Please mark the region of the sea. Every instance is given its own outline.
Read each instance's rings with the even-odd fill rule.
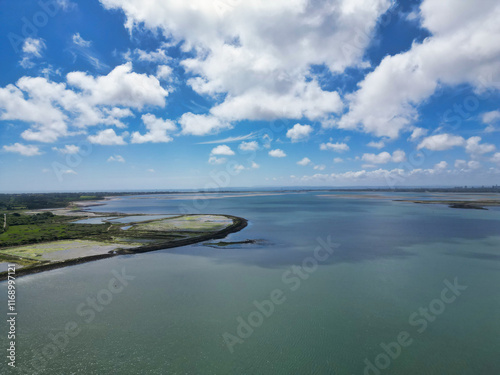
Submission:
[[[298,192],[258,192],[240,193],[143,195],[116,197],[87,209],[96,212],[119,212],[129,214],[228,214],[248,219],[248,227],[221,240],[141,254],[120,256],[22,277],[16,280],[16,307],[15,368],[8,366],[9,347],[7,313],[7,282],[0,283],[0,298],[3,315],[0,332],[3,349],[1,374],[175,374],[296,375],[317,374],[492,375],[500,373],[500,206],[484,210],[451,208],[442,204],[420,204],[403,201],[414,199],[456,199],[454,194],[340,192],[320,191]]]

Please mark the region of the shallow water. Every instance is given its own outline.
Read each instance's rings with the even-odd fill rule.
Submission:
[[[156,214],[203,213],[236,215],[249,219],[249,226],[224,241],[263,240],[259,244],[213,248],[201,244],[163,251],[113,258],[24,277],[18,280],[18,366],[27,368],[40,362],[44,374],[363,374],[368,360],[382,374],[499,374],[500,324],[498,318],[500,307],[500,209],[472,210],[452,209],[445,206],[395,202],[389,199],[330,198],[319,192],[265,196],[212,196],[208,199],[186,199],[186,194],[155,197],[123,197],[92,208],[93,211]],[[436,310],[446,280],[453,282],[468,286],[453,302],[444,304],[444,311]],[[407,332],[411,342],[385,364],[381,345],[396,341],[401,332]],[[75,322],[80,332],[58,343],[65,348],[51,353],[51,335],[59,335],[68,322]],[[282,304],[273,304],[273,312],[265,316],[255,306],[280,290]],[[117,284],[113,270],[123,272],[134,277],[118,294],[105,292]],[[429,308],[431,303],[434,313],[421,333],[422,324],[409,320],[422,307]],[[323,252],[317,267],[312,260],[317,246],[328,239],[336,245],[330,254]],[[238,337],[239,321],[250,322],[255,325]],[[97,296],[106,304],[90,308],[86,298]],[[291,274],[291,266],[304,265],[303,278]],[[5,307],[6,284],[2,282],[0,293]],[[228,346],[228,333],[239,342]],[[6,332],[6,324],[1,322],[1,332]]]

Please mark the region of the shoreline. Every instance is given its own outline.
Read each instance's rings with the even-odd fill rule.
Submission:
[[[214,214],[212,215],[222,216],[232,220],[232,224],[218,231],[205,234],[198,236],[140,246],[135,248],[112,250],[114,251],[103,254],[93,255],[65,260],[33,266],[29,266],[16,269],[16,278],[28,275],[61,268],[113,257],[123,255],[127,255],[140,254],[155,251],[168,249],[191,245],[202,242],[225,238],[229,234],[238,232],[245,228],[248,224],[247,220],[243,218],[231,215],[226,215]],[[0,272],[0,282],[8,279],[8,271]],[[189,216],[199,216],[195,214]]]

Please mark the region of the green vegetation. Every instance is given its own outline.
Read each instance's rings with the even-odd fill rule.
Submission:
[[[110,193],[86,193],[83,195],[80,193],[48,193],[42,194],[37,193],[35,194],[0,194],[0,212],[12,211],[28,209],[62,208],[68,206],[70,202],[77,201],[100,200],[104,199]]]
[[[47,212],[30,215],[15,212],[4,215],[7,223],[5,231],[0,234],[0,262],[12,262],[25,266],[24,273],[52,268],[115,255],[150,251],[186,245],[216,238],[221,238],[246,226],[246,220],[230,216],[212,215],[188,215],[126,224],[109,222],[102,224],[77,224],[72,222],[83,218],[78,216],[62,216]],[[6,276],[0,273],[0,279]],[[124,227],[132,227],[123,231]]]
[[[56,216],[49,212],[45,212],[33,215],[23,215],[18,213],[6,214],[7,222],[6,231],[2,231],[0,235],[0,248],[30,244],[51,241],[66,239],[73,239],[93,237],[97,239],[110,238],[107,229],[112,224],[98,224],[94,225],[70,223],[79,217],[63,216]]]

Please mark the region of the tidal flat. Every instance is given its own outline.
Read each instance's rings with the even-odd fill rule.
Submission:
[[[180,246],[223,237],[246,226],[246,220],[238,217],[222,215],[126,215],[120,214],[92,215],[84,216],[80,210],[78,215],[70,216],[66,210],[63,215],[55,215],[50,209],[22,214],[18,213],[5,215],[6,228],[0,235],[0,271],[5,271],[8,264],[17,264],[18,276],[110,257],[115,255],[139,253]],[[0,280],[5,279],[7,272],[0,272]],[[62,213],[59,208],[55,213]]]

